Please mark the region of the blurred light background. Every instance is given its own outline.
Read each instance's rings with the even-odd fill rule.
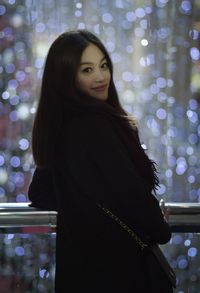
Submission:
[[[200,202],[200,56],[200,0],[32,0],[0,0],[0,202],[27,202],[27,190],[34,168],[31,150],[31,131],[38,100],[45,58],[50,45],[59,34],[70,29],[89,29],[101,38],[109,52],[114,64],[114,77],[123,107],[138,120],[141,140],[149,155],[158,165],[160,183],[157,198],[173,202]],[[20,236],[16,234],[8,239],[8,233],[1,236],[0,254],[6,253],[0,260],[9,268],[0,267],[0,275],[9,277],[22,259],[26,270],[19,279],[27,288],[17,292],[52,292],[48,285],[53,276],[49,272],[54,267],[54,259],[49,257],[55,251],[55,237],[47,234],[45,255],[48,260],[48,272],[42,270],[41,264],[36,263],[34,253],[38,254],[37,249],[29,254],[28,244],[31,240],[37,248],[44,237],[40,235],[32,240],[34,235]],[[178,293],[200,292],[200,265],[197,260],[199,251],[199,236],[191,233],[174,234],[166,250],[167,255],[178,274]],[[38,268],[36,282],[31,281],[29,270],[33,266]]]

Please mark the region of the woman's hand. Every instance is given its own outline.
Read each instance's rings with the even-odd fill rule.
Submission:
[[[169,220],[170,212],[170,208],[165,206],[165,202],[162,198],[159,203],[163,214],[164,218],[168,223]]]

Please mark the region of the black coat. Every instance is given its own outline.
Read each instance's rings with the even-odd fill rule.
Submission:
[[[143,240],[153,243],[163,244],[169,242],[171,235],[171,231],[163,216],[157,200],[150,192],[148,184],[138,171],[130,157],[124,144],[118,134],[117,125],[102,112],[82,111],[72,111],[64,119],[62,133],[54,143],[57,147],[53,166],[48,169],[36,169],[29,190],[28,194],[33,206],[40,208],[58,210],[57,229],[56,272],[56,293],[101,292],[107,293],[113,292],[136,293],[151,292],[156,293],[172,292],[164,282],[158,290],[152,289],[146,273],[146,263],[134,241],[129,234],[103,212],[96,204],[97,202],[109,209],[141,236]]]

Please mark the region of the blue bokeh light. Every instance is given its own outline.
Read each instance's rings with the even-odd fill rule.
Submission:
[[[192,47],[190,50],[190,54],[191,58],[195,61],[198,61],[200,57],[200,53],[198,48],[196,47]]]
[[[197,100],[193,99],[190,99],[189,101],[189,105],[190,109],[195,110],[198,108],[198,104]]]
[[[6,13],[6,7],[4,5],[0,5],[0,15],[2,15]]]
[[[45,269],[40,269],[39,273],[40,277],[40,278],[44,279],[45,278],[49,278],[49,272]]]
[[[23,247],[19,246],[18,245],[15,249],[15,252],[17,256],[24,256],[25,252]]]
[[[182,243],[183,241],[183,237],[179,234],[175,235],[174,235],[172,239],[173,243],[177,245],[183,244]]]
[[[2,155],[0,155],[0,166],[3,166],[5,162],[5,157]]]
[[[137,8],[135,11],[135,15],[139,18],[141,18],[145,17],[146,13],[144,9],[140,7],[141,8]]]
[[[107,23],[111,23],[113,19],[112,15],[110,13],[106,13],[104,14],[103,14],[102,18],[103,22]]]
[[[20,158],[17,156],[13,156],[12,158],[11,156],[10,163],[11,165],[16,168],[20,166],[21,162],[20,163]]]
[[[136,20],[136,16],[134,12],[132,11],[130,11],[126,13],[126,17],[129,22],[134,22]]]
[[[180,6],[180,11],[183,13],[190,13],[192,8],[192,6],[191,1],[187,0],[186,0],[182,1],[182,2]]]
[[[18,114],[16,110],[13,110],[15,111],[11,111],[9,114],[9,117],[12,122],[14,122],[18,120]]]
[[[189,31],[189,35],[193,40],[197,40],[199,37],[199,31],[195,29],[193,29]]]
[[[181,256],[183,257],[179,257],[178,265],[179,269],[182,269],[183,270],[187,268],[188,264],[188,262],[186,258],[184,257],[186,256]]]
[[[161,108],[157,110],[156,114],[158,118],[162,120],[165,119],[166,119],[167,115],[167,113],[165,109]]]
[[[41,33],[45,31],[45,24],[40,22],[41,23],[37,23],[35,28],[36,32]]]
[[[23,203],[23,202],[27,202],[27,198],[25,194],[20,194],[22,193],[18,194],[16,198],[16,202]]]
[[[192,247],[188,249],[188,256],[193,257],[195,257],[197,254],[197,248],[193,247]]]
[[[14,106],[19,104],[20,100],[19,96],[15,95],[13,96],[11,96],[9,100],[11,105],[13,105]]]
[[[0,188],[0,199],[5,197],[6,193],[5,195],[5,189],[1,187]]]
[[[27,150],[29,147],[29,141],[27,139],[23,138],[19,140],[19,148],[23,150]]]

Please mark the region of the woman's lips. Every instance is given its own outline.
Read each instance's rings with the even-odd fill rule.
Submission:
[[[92,88],[93,90],[98,91],[104,91],[107,87],[107,83],[106,85],[102,85],[97,87]]]

